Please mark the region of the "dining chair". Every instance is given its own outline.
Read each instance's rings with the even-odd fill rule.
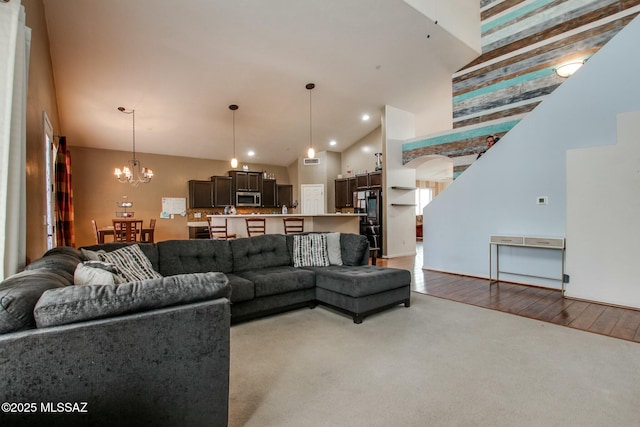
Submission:
[[[135,242],[140,241],[142,230],[142,220],[127,220],[113,219],[112,221],[114,229],[114,242]]]
[[[93,219],[91,220],[97,244],[100,244],[100,239],[98,227],[96,221]]]
[[[265,218],[245,218],[246,223],[247,233],[249,237],[266,234],[266,222]]]
[[[298,217],[291,217],[289,218],[283,218],[284,228],[285,234],[289,234],[302,233],[304,230],[304,218]]]
[[[155,218],[150,220],[149,228],[143,228],[142,231],[142,236],[141,241],[147,243],[154,243],[154,232],[156,223],[156,219]]]
[[[208,223],[208,227],[210,239],[221,240],[225,240],[232,239],[236,238],[236,235],[228,232],[228,222],[227,218],[219,219],[215,219],[211,217],[207,218]]]

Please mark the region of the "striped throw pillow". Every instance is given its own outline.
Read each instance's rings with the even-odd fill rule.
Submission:
[[[124,282],[140,281],[141,280],[162,278],[162,276],[153,269],[150,261],[145,255],[137,244],[124,247],[114,251],[105,253],[100,253],[99,257],[101,261],[108,262],[116,266],[119,270],[117,274],[122,278]]]
[[[325,234],[309,234],[307,235],[294,235],[293,246],[293,255],[294,267],[325,266],[329,266],[329,260],[327,248],[327,240]]]

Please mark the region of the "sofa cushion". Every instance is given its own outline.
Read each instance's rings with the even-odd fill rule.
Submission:
[[[19,273],[12,276],[0,283],[0,333],[6,333],[35,327],[35,323],[33,311],[36,304],[43,292],[50,289],[61,288],[70,285],[69,281],[63,276],[53,271],[45,270],[32,270]]]
[[[315,275],[311,270],[296,268],[289,266],[281,266],[241,272],[236,274],[241,277],[249,280],[255,284],[255,296],[260,297],[278,294],[305,289],[313,288],[315,285]]]
[[[227,273],[233,271],[233,259],[230,246],[228,241],[220,240],[206,240],[179,240],[165,241],[157,243],[159,262],[159,272],[164,276],[189,273],[209,272],[213,272],[217,271]]]
[[[360,297],[374,294],[406,286],[411,284],[411,273],[407,270],[374,266],[365,265],[367,266],[331,266],[323,268],[312,267],[304,268],[315,272],[317,287],[353,297]]]
[[[226,273],[231,289],[231,294],[230,299],[231,303],[237,303],[254,299],[255,297],[255,287],[254,283],[249,280],[236,275],[232,273]]]
[[[284,235],[276,234],[269,234],[247,238],[243,238],[232,240],[230,242],[233,258],[234,272],[240,272],[280,266],[291,266],[292,264],[287,245],[286,239]]]
[[[67,246],[60,246],[48,250],[42,257],[45,257],[56,254],[60,254],[69,255],[74,257],[81,261],[86,261],[85,256],[80,249],[75,248]]]
[[[35,320],[38,327],[47,327],[150,310],[165,307],[219,298],[229,298],[230,290],[226,276],[222,273],[211,272],[180,275],[162,278],[108,285],[73,286],[45,291],[40,298],[34,310]]]
[[[72,255],[60,253],[55,253],[35,260],[26,266],[25,270],[29,271],[42,269],[51,270],[59,270],[64,271],[73,276],[76,267],[81,261],[80,259]]]
[[[118,268],[118,275],[122,278],[124,282],[129,282],[139,280],[161,278],[162,276],[153,269],[150,260],[144,254],[138,245],[129,245],[114,251],[98,255],[100,260],[113,264]]]
[[[329,266],[329,259],[327,251],[327,239],[325,234],[309,234],[305,235],[295,234],[293,242],[293,267],[316,266]]]

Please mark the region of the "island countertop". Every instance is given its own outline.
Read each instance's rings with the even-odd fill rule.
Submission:
[[[247,237],[245,218],[266,218],[266,228],[268,234],[280,234],[284,233],[284,227],[282,219],[288,217],[300,217],[305,218],[304,231],[333,231],[358,234],[360,218],[366,214],[354,213],[327,213],[323,214],[262,214],[206,215],[214,219],[228,219],[229,233],[235,233],[237,237]],[[186,224],[190,227],[208,227],[207,221],[191,221]]]

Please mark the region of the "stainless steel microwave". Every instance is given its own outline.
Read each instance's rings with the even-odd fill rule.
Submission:
[[[240,206],[257,207],[261,206],[261,192],[236,192],[236,206]]]

